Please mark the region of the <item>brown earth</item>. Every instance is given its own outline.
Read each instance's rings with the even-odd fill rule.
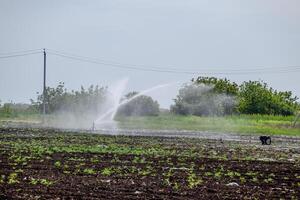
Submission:
[[[139,160],[135,161],[137,155],[133,154],[91,153],[55,153],[31,159],[26,162],[14,163],[11,159],[12,146],[0,144],[0,175],[4,175],[0,182],[0,199],[255,199],[300,199],[300,170],[299,163],[284,161],[271,161],[224,159],[212,158],[209,154],[202,157],[188,156],[173,156],[144,155],[138,155]],[[179,152],[184,149],[191,148],[189,144],[176,145],[176,140],[171,139],[165,144],[169,148]],[[191,172],[201,179],[200,183],[190,188],[189,181]],[[51,186],[38,183],[32,183],[32,179],[37,180],[45,179],[52,182]],[[18,182],[9,184],[9,175],[18,172],[17,178]],[[110,174],[102,173],[104,168],[113,168],[114,172]],[[21,137],[23,132],[19,132],[20,140],[31,140],[30,137]],[[32,156],[25,149],[21,157]],[[93,171],[90,175],[85,169],[89,169]],[[39,140],[46,140],[43,135]],[[9,141],[9,136],[2,140]],[[135,145],[134,142],[125,145]],[[145,144],[145,148],[150,147]],[[58,167],[56,163],[61,163]],[[233,182],[232,186],[228,185]]]

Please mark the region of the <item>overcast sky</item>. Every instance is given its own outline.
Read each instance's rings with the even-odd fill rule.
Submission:
[[[300,0],[228,0],[224,1],[214,0],[203,1],[199,0],[25,0],[0,0],[0,54],[28,49],[47,48],[95,58],[140,66],[152,66],[160,68],[173,68],[199,72],[199,76],[204,74],[209,69],[219,69],[216,77],[226,77],[239,83],[249,80],[264,80],[276,89],[293,91],[295,95],[300,96],[299,78],[300,72],[299,68],[287,68],[292,70],[286,73],[286,66],[300,66]],[[49,54],[47,57],[48,75],[47,85],[56,86],[59,81],[64,81],[67,88],[77,89],[82,85],[97,84],[103,86],[108,86],[121,79],[129,77],[128,91],[136,90],[140,91],[159,84],[177,81],[187,81],[198,75],[149,72],[115,68],[108,66],[81,62]],[[0,59],[0,97],[1,101],[27,102],[31,98],[36,98],[36,92],[42,90],[43,58],[41,54],[22,57]],[[164,107],[168,107],[177,93],[177,87],[171,87],[151,94]],[[265,67],[283,68],[285,73],[263,73],[223,74],[234,70],[255,69]]]

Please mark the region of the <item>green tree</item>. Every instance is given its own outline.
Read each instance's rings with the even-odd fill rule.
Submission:
[[[251,114],[261,114],[284,115],[292,115],[299,106],[297,102],[297,97],[292,96],[292,92],[288,91],[284,92],[279,92],[270,87],[268,87],[267,83],[260,81],[249,81],[245,82],[240,86],[239,101],[238,109],[240,113]]]
[[[126,94],[122,101],[126,101],[131,100],[127,103],[126,103],[119,108],[117,112],[117,116],[157,116],[159,113],[159,106],[158,102],[153,100],[150,96],[143,95],[137,96],[139,97],[134,98],[134,96],[138,95],[138,92],[131,92],[127,94]]]
[[[230,95],[223,91],[227,90],[215,89],[214,85],[210,82],[209,83],[200,81],[193,81],[192,84],[186,84],[180,89],[176,99],[174,98],[175,104],[171,106],[171,112],[176,114],[189,115],[196,115],[200,116],[205,115],[218,115],[231,114],[234,112],[235,104],[235,99],[233,95]]]
[[[86,113],[97,115],[97,114],[101,108],[103,102],[105,101],[107,93],[107,88],[96,86],[95,88],[92,84],[87,90],[82,86],[80,91],[74,91],[68,92],[65,87],[63,82],[60,82],[56,88],[47,87],[46,90],[45,100],[46,106],[46,111],[48,114],[61,111],[66,112],[72,112],[73,114],[82,115]],[[36,102],[31,100],[33,105],[39,110],[42,111],[43,107],[43,94],[38,96],[38,97]]]
[[[235,82],[231,82],[231,81],[225,78],[226,79],[221,79],[214,77],[204,77],[200,76],[199,78],[193,79],[192,80],[193,83],[201,84],[213,86],[213,90],[215,93],[231,95],[237,95],[239,91],[239,86]]]

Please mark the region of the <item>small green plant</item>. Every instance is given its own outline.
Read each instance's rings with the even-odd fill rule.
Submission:
[[[164,179],[164,183],[168,186],[170,186],[171,185],[170,178],[173,174],[173,170],[171,167],[167,172],[163,173]]]
[[[258,179],[255,177],[253,177],[252,180],[252,182],[256,182],[254,183],[258,182]]]
[[[91,162],[94,163],[98,163],[100,160],[96,158],[91,158]]]
[[[151,170],[147,169],[142,169],[138,171],[138,174],[142,176],[146,176],[150,174],[151,174]]]
[[[1,175],[0,178],[0,184],[3,184],[5,181],[5,175]]]
[[[96,174],[95,170],[91,168],[86,168],[88,169],[85,169],[84,168],[83,173],[91,175],[94,174]]]
[[[221,171],[217,171],[216,173],[215,171],[214,177],[218,179],[220,179],[222,175],[222,172]]]
[[[101,173],[102,175],[107,176],[111,176],[109,175],[113,174],[113,169],[108,167],[109,168],[104,168]]]
[[[24,171],[22,169],[18,169],[14,171],[17,173],[22,173]]]
[[[60,161],[56,161],[54,164],[55,167],[60,168],[61,166],[61,162]]]
[[[30,184],[34,185],[38,184],[39,180],[38,182],[38,179],[32,178],[31,177]]]
[[[9,173],[8,180],[8,184],[12,184],[19,183],[18,179],[17,181],[17,175],[18,177],[17,173],[11,173],[10,175]]]
[[[197,177],[195,173],[191,172],[188,177],[188,185],[190,189],[191,187],[191,189],[197,186],[198,186],[198,185],[203,183],[203,180],[202,179]]]
[[[204,175],[207,176],[213,176],[213,173],[211,172],[205,172]]]
[[[53,184],[53,182],[46,179],[39,179],[31,178],[30,183],[30,184],[34,185],[41,184],[42,185],[49,186]]]
[[[264,182],[267,183],[272,183],[273,181],[273,179],[271,178],[267,178],[269,179],[264,179]]]
[[[180,185],[176,182],[175,181],[173,188],[175,190],[179,190],[180,189]]]
[[[243,177],[240,177],[240,181],[241,183],[245,183],[246,181],[247,180]]]
[[[40,179],[40,182],[42,185],[49,186],[53,184],[53,182],[46,179]]]

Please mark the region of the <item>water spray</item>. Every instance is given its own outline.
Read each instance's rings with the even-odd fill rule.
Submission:
[[[112,91],[114,95],[113,96],[113,106],[103,114],[97,118],[93,123],[103,125],[112,123],[114,119],[119,107],[130,102],[135,99],[141,96],[156,90],[163,88],[168,87],[175,84],[182,83],[180,82],[176,82],[164,84],[157,85],[148,89],[142,91],[136,95],[128,99],[121,101],[122,96],[125,89],[125,86],[127,86],[127,84],[128,78],[127,81],[123,82],[124,84],[119,85],[119,87],[116,87],[116,90]]]

